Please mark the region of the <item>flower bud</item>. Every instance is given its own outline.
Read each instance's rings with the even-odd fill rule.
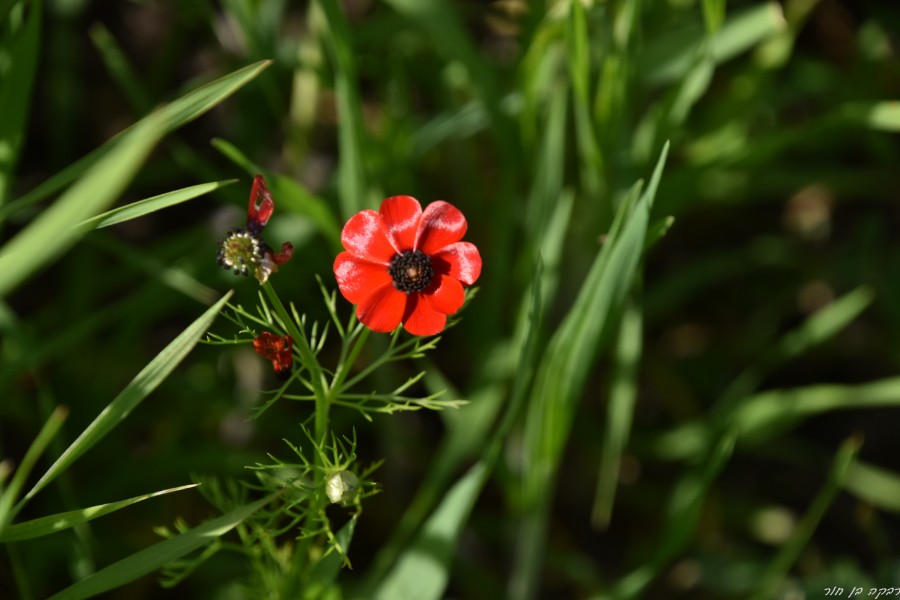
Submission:
[[[339,503],[345,506],[352,503],[357,496],[359,484],[358,478],[350,471],[343,470],[332,475],[326,483],[326,494],[332,503]]]

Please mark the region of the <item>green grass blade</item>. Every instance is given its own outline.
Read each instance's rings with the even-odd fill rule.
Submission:
[[[446,494],[442,502],[425,524],[413,543],[401,557],[393,569],[377,589],[373,597],[379,600],[436,600],[443,597],[456,544],[463,526],[485,482],[488,471],[485,464],[480,463],[473,466]]]
[[[844,483],[862,444],[862,440],[857,437],[851,437],[842,444],[836,456],[827,481],[798,525],[794,533],[780,550],[763,575],[760,584],[750,600],[765,600],[776,597],[777,588],[812,536],[819,523]]]
[[[0,249],[0,297],[12,291],[29,276],[61,254],[84,234],[85,230],[77,228],[72,225],[93,216],[113,202],[130,181],[161,136],[162,131],[157,120],[146,120],[118,139],[114,145],[116,150],[105,155],[49,208]]]
[[[604,528],[608,527],[612,514],[621,457],[630,434],[637,394],[637,368],[642,349],[642,337],[643,325],[640,307],[633,301],[627,305],[620,322],[616,347],[614,353],[614,369],[608,406],[606,428],[601,456],[600,471],[592,515],[592,521],[595,526]]]
[[[491,118],[494,129],[497,133],[496,140],[506,155],[515,156],[515,149],[512,143],[516,138],[502,110],[496,83],[496,73],[492,71],[467,34],[459,13],[445,0],[431,0],[424,2],[417,0],[385,0],[392,8],[412,21],[425,31],[433,42],[436,51],[443,55],[447,61],[459,61],[465,68],[472,83]]]
[[[660,156],[648,186],[638,202],[626,201],[622,203],[607,242],[595,260],[574,304],[551,339],[538,368],[525,424],[525,472],[523,484],[523,502],[526,519],[520,531],[517,555],[511,586],[511,596],[517,598],[531,598],[536,589],[544,540],[546,519],[552,500],[555,475],[572,423],[580,394],[598,353],[602,337],[609,327],[608,318],[619,310],[632,283],[644,246],[650,211],[668,151],[667,145]]]
[[[731,415],[726,427],[732,427],[743,443],[759,444],[778,436],[809,418],[837,410],[888,407],[900,406],[900,376],[857,385],[823,384],[791,389],[779,389],[767,391],[744,399]],[[678,428],[659,437],[652,445],[655,454],[670,460],[690,460],[702,456],[709,441],[709,430],[702,424],[692,423]]]
[[[39,1],[33,1],[24,24],[6,40],[0,39],[0,52],[3,56],[3,61],[0,65],[0,143],[0,206],[5,205],[11,186],[11,179],[17,163],[28,120],[28,113],[32,103],[31,97],[40,47],[42,11],[43,3]]]
[[[125,95],[138,115],[147,114],[152,108],[152,104],[149,100],[141,79],[132,67],[122,48],[107,28],[102,23],[96,23],[90,28],[89,35],[111,75]]]
[[[367,197],[371,190],[367,189],[366,174],[364,168],[364,126],[362,106],[357,89],[356,70],[354,55],[352,49],[350,29],[341,8],[336,0],[320,0],[320,5],[326,17],[329,33],[325,38],[332,55],[335,74],[335,92],[339,117],[339,132],[340,161],[338,177],[338,185],[340,193],[340,204],[344,219],[348,218],[357,212],[368,207]]]
[[[11,212],[39,201],[53,194],[79,177],[116,147],[120,138],[149,119],[155,119],[166,134],[197,118],[227,98],[259,75],[272,62],[267,60],[252,64],[200,87],[171,102],[129,128],[111,140],[53,176],[24,196],[4,207],[0,207],[0,220],[6,218]]]
[[[141,371],[59,457],[25,497],[25,502],[32,497],[71,465],[79,457],[98,442],[117,425],[172,372],[179,363],[184,359],[200,338],[209,328],[232,294],[230,291],[189,326],[153,359]]]
[[[809,317],[801,326],[785,335],[756,362],[739,375],[716,402],[714,410],[719,415],[727,414],[740,400],[753,392],[767,375],[791,359],[800,356],[812,348],[830,339],[854,320],[869,306],[873,299],[873,292],[868,287],[862,286],[845,295]]]
[[[243,506],[174,537],[165,540],[129,556],[100,570],[51,597],[51,600],[80,600],[111,590],[152,572],[193,551],[208,544],[227,533],[255,512],[273,499],[272,495],[250,504]]]
[[[851,466],[843,483],[845,489],[862,500],[880,509],[896,512],[900,512],[900,474],[855,460]]]
[[[191,200],[237,181],[236,179],[232,179],[196,185],[165,193],[116,208],[81,222],[79,226],[89,230],[103,228],[147,215],[153,212]]]
[[[9,485],[0,493],[0,541],[3,541],[4,537],[11,527],[6,526],[16,512],[11,510],[33,467],[48,445],[58,432],[69,412],[67,408],[59,406],[53,411],[42,429],[32,443],[15,472]]]
[[[681,80],[690,69],[705,44],[710,43],[710,53],[718,65],[750,49],[774,35],[786,29],[787,25],[780,6],[772,1],[734,12],[708,41],[698,22],[697,27],[680,30],[651,41],[639,58],[637,70],[639,78],[650,84],[660,84]]]
[[[0,543],[18,541],[40,537],[48,535],[71,528],[111,513],[136,503],[155,497],[192,488],[200,484],[190,484],[143,495],[124,500],[42,517],[8,526],[0,535]]]
[[[837,118],[844,124],[852,126],[862,126],[881,131],[890,132],[900,132],[900,101],[894,100],[870,103],[855,103],[844,106],[837,112]]]

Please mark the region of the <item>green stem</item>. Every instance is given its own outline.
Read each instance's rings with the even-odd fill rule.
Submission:
[[[358,357],[366,342],[371,330],[367,328],[363,328],[351,350],[349,352],[345,360],[340,363],[337,373],[336,373],[330,389],[329,400],[332,402],[336,400],[342,391],[344,382],[349,374],[350,370]]]
[[[322,370],[304,333],[300,330],[287,311],[271,284],[267,282],[262,286],[277,315],[292,338],[297,347],[303,364],[310,372],[310,379],[315,397],[315,436],[317,443],[323,443],[326,438],[328,429],[328,413],[330,400]]]

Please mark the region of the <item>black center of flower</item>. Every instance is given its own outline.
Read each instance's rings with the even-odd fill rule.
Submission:
[[[398,290],[408,294],[415,291],[422,291],[428,287],[434,276],[434,271],[429,257],[419,250],[412,250],[395,255],[391,260],[388,271],[392,278],[394,287]]]

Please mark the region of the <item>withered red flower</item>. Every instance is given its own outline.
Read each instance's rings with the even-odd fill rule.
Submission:
[[[344,226],[341,237],[345,250],[336,257],[334,271],[340,291],[347,300],[357,305],[357,316],[364,325],[378,332],[391,332],[401,323],[410,334],[422,336],[436,335],[445,328],[447,316],[458,312],[465,299],[463,285],[472,285],[479,277],[483,265],[476,245],[461,240],[467,229],[466,219],[456,207],[444,201],[434,201],[423,210],[415,198],[408,196],[394,196],[384,200],[378,211],[364,210],[351,217]]]
[[[293,360],[292,351],[293,340],[290,335],[278,336],[270,332],[264,331],[252,342],[255,350],[258,354],[271,361],[272,361],[274,371],[279,378],[285,379],[290,375]]]
[[[265,283],[270,275],[277,270],[278,266],[288,261],[293,255],[293,245],[286,241],[277,255],[261,238],[261,233],[274,211],[274,202],[262,175],[256,175],[253,182],[248,207],[246,228],[233,228],[221,242],[216,260],[223,268],[232,270],[237,274],[246,276],[253,273],[260,283]]]

